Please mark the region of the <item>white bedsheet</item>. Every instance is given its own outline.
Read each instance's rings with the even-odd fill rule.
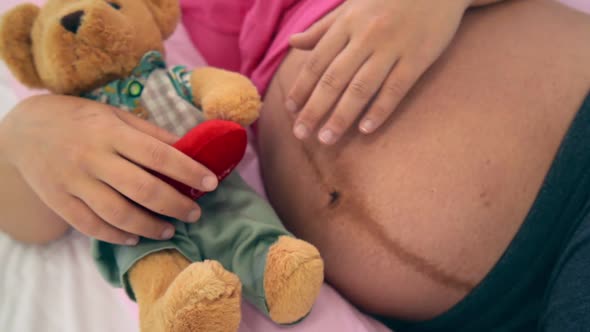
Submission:
[[[17,97],[13,92],[9,78],[10,73],[4,64],[0,63],[0,120],[4,115],[5,113],[15,105],[17,101]]]
[[[73,231],[68,236],[57,242],[45,247],[29,246],[17,243],[0,232],[0,265],[2,269],[0,276],[0,332],[130,332],[138,330],[137,324],[119,298],[118,292],[103,281],[98,274],[89,254],[89,239]]]

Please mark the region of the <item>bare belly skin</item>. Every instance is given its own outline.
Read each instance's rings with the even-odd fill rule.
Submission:
[[[290,230],[319,248],[325,260],[327,280],[356,305],[371,313],[413,320],[425,320],[443,313],[463,298],[483,279],[502,255],[523,222],[541,186],[561,141],[590,87],[590,18],[549,1],[521,0],[474,11],[468,14],[454,42],[445,54],[424,77],[388,123],[376,134],[366,137],[355,131],[349,133],[341,143],[332,147],[320,146],[314,138],[301,143],[292,136],[293,116],[283,107],[285,96],[308,54],[293,50],[282,64],[265,98],[265,108],[259,123],[259,137],[262,169],[270,200]]]

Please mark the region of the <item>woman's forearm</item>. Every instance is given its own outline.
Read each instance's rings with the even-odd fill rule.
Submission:
[[[6,233],[16,240],[27,243],[40,244],[48,243],[61,237],[69,228],[68,224],[48,208],[29,187],[17,171],[12,166],[0,161],[0,181],[2,184],[0,187],[0,230]]]
[[[3,157],[1,147],[0,150],[0,231],[4,232],[16,240],[27,243],[38,244],[44,244],[60,238],[70,227],[58,216],[43,203],[23,179],[17,170]],[[0,146],[2,143],[1,132],[0,134]],[[0,131],[2,130],[1,121],[0,122]]]

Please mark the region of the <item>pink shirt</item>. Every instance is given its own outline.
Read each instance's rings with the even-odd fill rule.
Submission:
[[[289,48],[288,39],[293,33],[302,32],[345,0],[181,0],[183,22],[190,37],[209,65],[240,72],[251,78],[262,93],[266,91],[269,83]]]

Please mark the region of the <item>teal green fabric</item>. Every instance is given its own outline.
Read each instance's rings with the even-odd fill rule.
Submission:
[[[204,213],[197,224],[189,224],[168,218],[167,220],[176,226],[176,235],[170,241],[158,241],[142,239],[136,247],[119,246],[97,241],[93,242],[92,253],[102,274],[112,285],[124,287],[131,298],[135,298],[126,275],[132,265],[143,257],[153,252],[169,249],[176,249],[191,261],[202,261],[206,259],[218,260],[227,270],[236,273],[242,282],[244,298],[268,315],[263,285],[266,260],[269,247],[277,241],[280,236],[290,236],[269,204],[257,194],[234,172],[225,180],[215,192],[207,194],[198,201]]]
[[[264,291],[264,274],[267,254],[270,246],[276,242],[280,236],[291,236],[284,228],[271,206],[255,192],[234,172],[220,184],[217,190],[202,197],[198,202],[203,212],[200,221],[195,224],[189,224],[169,218],[161,217],[175,226],[176,234],[170,241],[158,241],[142,239],[136,247],[118,246],[94,240],[92,244],[92,254],[102,275],[112,284],[119,287],[124,287],[130,297],[136,299],[127,277],[127,273],[134,263],[151,253],[168,249],[175,249],[191,261],[217,260],[228,270],[234,273],[241,279],[243,296],[264,313],[268,315]],[[114,81],[83,96],[130,111],[146,106],[151,112],[151,120],[162,126],[172,125],[172,130],[179,129],[184,133],[195,125],[193,117],[199,117],[193,112],[199,112],[196,108],[185,113],[185,117],[172,117],[167,112],[178,112],[174,115],[182,114],[182,110],[169,109],[166,105],[179,105],[175,98],[187,101],[194,105],[190,83],[190,73],[183,67],[176,67],[168,71],[162,57],[158,52],[150,52],[144,56],[141,63],[128,79]],[[155,87],[163,91],[148,91],[147,87]],[[148,80],[155,79],[157,84],[147,85]],[[171,117],[178,121],[167,122]],[[156,103],[152,98],[160,100]]]
[[[145,54],[137,67],[132,72],[128,78],[113,81],[104,86],[82,95],[82,97],[118,107],[125,110],[132,110],[140,106],[140,101],[143,90],[149,77],[152,72],[158,69],[167,69],[167,67],[162,54],[156,51],[152,51]],[[168,76],[175,88],[178,95],[190,103],[193,103],[193,98],[190,80],[190,72],[183,66],[177,66],[168,70]]]

